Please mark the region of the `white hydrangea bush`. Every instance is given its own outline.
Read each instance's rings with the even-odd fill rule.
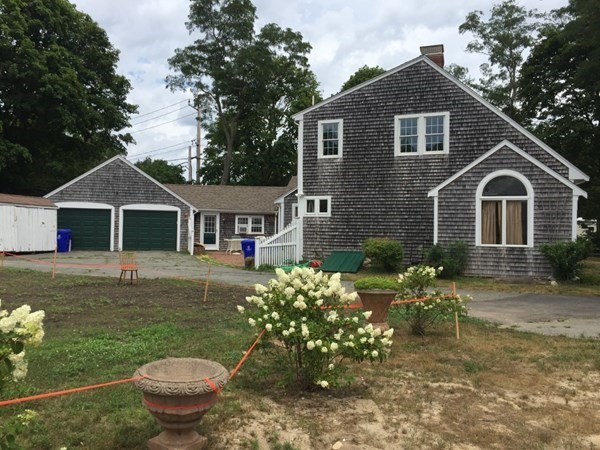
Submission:
[[[280,269],[276,270],[277,279],[270,280],[267,286],[255,285],[256,295],[246,297],[249,307],[238,306],[238,310],[247,317],[248,323],[259,330],[265,329],[265,336],[281,342],[288,353],[290,364],[289,368],[299,386],[305,388],[317,385],[323,388],[339,385],[344,370],[343,359],[350,359],[356,361],[383,362],[388,356],[392,342],[393,329],[383,332],[366,321],[372,312],[345,308],[357,300],[356,292],[347,293],[341,284],[339,273],[330,276],[310,268],[294,268],[289,274]]]
[[[45,315],[44,311],[31,312],[30,306],[26,305],[21,306],[9,313],[7,310],[1,309],[1,299],[0,302],[0,387],[5,383],[11,380],[18,381],[24,378],[27,373],[27,361],[25,358],[25,347],[39,345],[44,337],[43,320]]]
[[[421,301],[396,306],[401,310],[402,317],[408,322],[413,334],[422,336],[431,325],[454,316],[455,312],[460,316],[468,315],[466,304],[471,300],[470,296],[445,294],[439,290],[432,290],[438,275],[443,271],[443,267],[436,268],[424,265],[411,266],[402,274],[398,275],[399,289],[399,299],[404,300],[416,299]]]

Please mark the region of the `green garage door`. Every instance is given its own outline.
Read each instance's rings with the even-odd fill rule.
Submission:
[[[72,250],[101,250],[106,251],[110,250],[111,215],[111,211],[106,209],[59,208],[57,215],[57,223],[59,229],[72,229],[72,239],[71,246]]]
[[[177,250],[177,212],[173,211],[126,210],[123,215],[123,250]]]

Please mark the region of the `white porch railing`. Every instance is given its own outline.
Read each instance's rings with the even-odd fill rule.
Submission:
[[[279,266],[291,262],[296,263],[300,261],[301,257],[301,244],[302,234],[301,223],[299,219],[294,219],[290,224],[277,234],[266,239],[256,241],[255,248],[255,267],[265,264]]]

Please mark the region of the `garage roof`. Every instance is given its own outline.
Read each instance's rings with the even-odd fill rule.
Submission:
[[[205,211],[260,213],[270,214],[274,213],[275,207],[274,202],[281,195],[289,190],[289,186],[272,187],[274,186],[242,186],[220,185],[195,185],[167,184],[166,187],[193,205],[197,209]]]
[[[54,202],[50,200],[45,198],[28,196],[8,194],[4,194],[0,193],[0,204],[5,204],[25,206],[34,206],[48,208],[57,208]]]

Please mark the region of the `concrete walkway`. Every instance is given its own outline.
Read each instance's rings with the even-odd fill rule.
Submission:
[[[462,291],[459,286],[459,293],[473,296],[473,301],[470,305],[470,315],[497,323],[502,327],[551,335],[564,335],[574,337],[587,337],[600,338],[600,296],[584,297],[573,296],[505,293],[489,291]],[[196,257],[184,253],[166,252],[137,252],[140,278],[182,278],[198,280],[205,280],[210,266]],[[57,273],[81,275],[119,277],[120,272],[118,252],[80,252],[58,253],[57,258]],[[210,268],[211,272],[210,279],[214,282],[250,287],[257,283],[266,284],[273,274],[250,271],[212,264]],[[46,254],[24,255],[20,257],[6,256],[4,260],[4,266],[52,272],[53,253]],[[351,283],[344,283],[348,290],[352,289]]]

